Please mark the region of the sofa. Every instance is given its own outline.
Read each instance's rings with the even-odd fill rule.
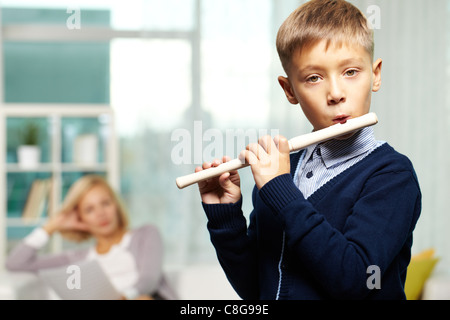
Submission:
[[[238,300],[239,298],[230,285],[227,280],[222,269],[217,265],[194,265],[192,266],[174,266],[166,268],[166,274],[168,282],[172,285],[180,300]],[[48,287],[35,275],[31,273],[2,271],[0,274],[0,300],[38,300],[59,299],[57,295]]]

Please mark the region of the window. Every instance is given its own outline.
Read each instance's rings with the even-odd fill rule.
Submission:
[[[226,130],[275,130],[289,138],[309,132],[311,127],[298,106],[290,106],[278,84],[277,77],[284,74],[275,49],[275,39],[278,28],[287,16],[304,1],[294,0],[193,0],[68,1],[9,0],[2,3],[4,25],[11,24],[10,34],[19,36],[12,23],[53,25],[55,41],[4,41],[5,66],[4,75],[6,102],[67,102],[110,105],[115,111],[120,143],[120,191],[130,212],[132,226],[151,222],[160,228],[166,247],[165,257],[168,264],[218,263],[206,227],[206,221],[196,186],[181,191],[176,188],[175,178],[193,172],[196,163],[175,165],[170,153],[177,142],[171,140],[173,131],[183,128],[192,134],[192,143],[209,144],[203,133],[210,129],[218,130],[225,136]],[[418,225],[415,240],[417,250],[433,246],[444,252],[450,252],[445,228],[449,227],[446,202],[449,190],[448,154],[450,97],[448,91],[450,72],[450,33],[446,24],[450,13],[450,1],[415,1],[414,7],[407,0],[383,1],[374,0],[369,2],[381,8],[381,28],[375,31],[377,56],[384,58],[382,90],[373,97],[373,109],[381,119],[375,130],[378,139],[387,140],[397,149],[411,158],[416,168],[424,196],[423,215]],[[245,215],[250,213],[253,182],[250,171],[242,170],[242,179]],[[80,12],[80,30],[68,30],[66,24],[73,11],[67,12],[72,7]],[[365,13],[368,6],[367,1],[352,1]],[[65,35],[69,37],[86,37],[85,41],[66,40]],[[198,137],[194,135],[197,121],[201,123]]]

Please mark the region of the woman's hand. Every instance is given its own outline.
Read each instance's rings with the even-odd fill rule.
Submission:
[[[42,227],[46,230],[49,235],[53,234],[54,232],[65,231],[72,231],[70,230],[79,231],[88,231],[88,226],[80,220],[78,213],[74,210],[70,211],[65,211],[67,212],[62,211],[57,214],[53,217],[49,219],[47,223]]]
[[[234,171],[222,174],[220,177],[215,177],[198,183],[200,193],[202,200],[205,204],[230,204],[238,202],[241,198],[240,181],[240,177],[237,171]],[[216,167],[223,163],[230,161],[230,157],[223,157],[222,161],[216,159],[211,163],[205,162],[202,167],[197,167],[195,172],[206,170],[212,167]]]

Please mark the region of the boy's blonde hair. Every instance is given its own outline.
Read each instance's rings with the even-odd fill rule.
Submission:
[[[70,188],[61,207],[59,215],[79,209],[79,204],[84,195],[85,195],[96,186],[100,186],[106,189],[110,194],[116,206],[119,219],[119,226],[125,229],[128,227],[128,216],[120,199],[106,180],[102,176],[91,174],[93,175],[86,175],[77,180]],[[88,232],[72,230],[70,231],[61,231],[61,235],[65,238],[72,241],[81,242],[89,239],[93,236]]]
[[[284,69],[287,74],[293,54],[298,49],[302,50],[313,45],[322,40],[327,40],[327,48],[331,43],[339,45],[346,43],[356,44],[364,47],[370,55],[372,60],[374,55],[374,45],[373,28],[371,28],[366,18],[360,10],[353,5],[343,0],[311,0],[298,8],[289,16],[279,29],[276,43],[279,56]]]

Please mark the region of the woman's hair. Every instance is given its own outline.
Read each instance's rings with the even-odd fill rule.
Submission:
[[[286,20],[279,29],[276,42],[278,52],[281,62],[286,73],[290,66],[291,60],[294,53],[298,49],[302,50],[323,40],[327,40],[327,48],[331,43],[340,45],[347,43],[361,45],[370,55],[373,61],[374,49],[374,42],[373,29],[361,11],[349,2],[342,0],[312,0],[307,2],[295,10]]]
[[[96,186],[100,186],[104,188],[108,191],[116,206],[119,219],[119,226],[125,229],[128,227],[128,215],[120,199],[106,180],[101,176],[91,174],[93,175],[86,175],[77,180],[69,189],[61,208],[59,214],[64,214],[74,210],[78,211],[81,199],[91,190]],[[89,232],[74,230],[69,231],[61,231],[61,235],[65,238],[72,241],[81,242],[87,240],[93,236]]]

